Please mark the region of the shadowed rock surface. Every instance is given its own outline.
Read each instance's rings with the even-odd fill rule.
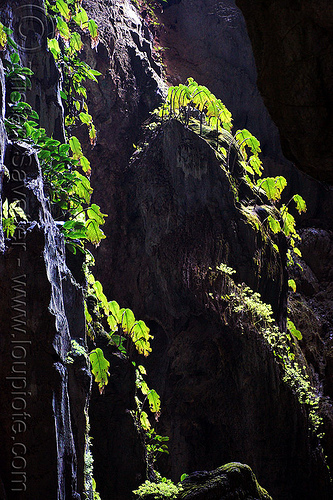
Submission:
[[[333,72],[332,48],[333,6],[329,0],[297,0],[292,2],[267,0],[236,0],[237,5],[241,8],[247,23],[258,70],[258,85],[267,107],[279,130],[284,154],[302,170],[313,177],[332,184],[333,180],[333,159],[332,155],[333,145],[332,96]]]

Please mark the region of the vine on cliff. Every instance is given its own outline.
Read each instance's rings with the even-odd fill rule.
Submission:
[[[12,52],[4,60],[7,93],[10,97],[7,101],[5,123],[8,136],[13,142],[22,141],[37,154],[54,217],[61,220],[59,226],[68,248],[75,254],[78,250],[86,255],[85,269],[87,280],[85,307],[87,332],[95,346],[86,356],[91,365],[91,370],[102,394],[108,382],[110,362],[105,358],[102,349],[96,345],[99,337],[103,337],[115,349],[118,356],[130,363],[133,349],[145,357],[151,352],[149,327],[141,320],[136,320],[130,308],[120,308],[116,301],[107,301],[101,283],[95,279],[90,269],[94,260],[85,243],[97,246],[105,236],[100,226],[104,224],[106,215],[102,213],[99,206],[91,202],[92,188],[90,184],[91,166],[89,160],[83,155],[81,143],[73,133],[76,126],[81,123],[87,126],[91,145],[96,143],[96,131],[86,102],[87,96],[83,84],[86,79],[97,81],[98,72],[79,59],[79,54],[83,45],[80,32],[89,33],[93,49],[98,43],[98,33],[96,23],[89,19],[80,1],[46,0],[45,4],[48,14],[56,18],[56,36],[48,40],[48,46],[63,76],[60,94],[64,102],[66,134],[66,142],[62,143],[47,135],[45,129],[39,126],[39,116],[23,98],[26,92],[31,86],[32,70],[21,65],[17,47],[11,36],[12,31],[0,24],[0,44],[3,51],[10,45]],[[132,361],[136,375],[135,399],[136,409],[130,411],[144,447],[145,457],[150,478],[154,477],[154,464],[159,453],[168,451],[164,442],[169,439],[157,434],[150,423],[148,415],[143,409],[146,400],[157,421],[160,410],[160,399],[155,390],[149,388],[143,377],[146,373],[143,366]],[[17,200],[9,204],[5,199],[2,208],[2,223],[7,237],[12,237],[20,220],[28,221]],[[72,350],[67,357],[67,363],[73,362],[76,355],[82,355],[84,348],[73,341]],[[94,485],[94,498],[100,498]],[[138,390],[144,398],[139,399]],[[16,85],[19,78],[20,88]],[[89,484],[95,483],[89,479]]]
[[[276,361],[282,369],[283,380],[292,390],[297,397],[300,404],[307,406],[311,428],[321,440],[323,436],[322,431],[323,419],[320,412],[320,398],[309,377],[305,358],[300,353],[295,339],[299,340],[301,335],[298,330],[291,328],[286,332],[281,331],[275,323],[271,306],[263,302],[259,294],[243,283],[238,285],[231,276],[237,272],[223,263],[214,270],[209,268],[207,275],[210,285],[220,282],[219,291],[208,293],[208,299],[226,325],[233,321],[233,314],[237,315],[237,320],[242,325],[251,325],[265,340],[270,347]],[[217,280],[220,275],[223,280]]]

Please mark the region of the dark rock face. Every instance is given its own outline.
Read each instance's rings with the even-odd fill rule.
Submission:
[[[317,1],[313,0],[289,2],[283,1],[259,1],[237,0],[237,5],[241,8],[245,18],[252,43],[258,71],[258,84],[268,110],[279,129],[283,150],[286,156],[297,164],[299,168],[313,177],[329,183],[333,183],[332,156],[332,85],[333,80],[332,45],[333,7],[328,0]]]
[[[283,259],[273,260],[264,245],[243,220],[235,206],[231,188],[209,145],[174,121],[150,137],[151,145],[128,166],[134,147],[141,135],[140,125],[161,99],[164,90],[159,67],[153,59],[151,34],[129,1],[85,1],[85,5],[101,27],[102,41],[95,52],[87,46],[81,56],[103,73],[98,88],[88,87],[90,103],[99,135],[97,145],[89,154],[94,165],[95,199],[109,215],[106,230],[108,241],[97,251],[97,272],[109,297],[129,307],[148,322],[155,337],[154,353],[150,361],[151,380],[165,403],[160,425],[170,437],[171,459],[161,466],[176,481],[184,471],[212,468],[235,459],[249,464],[276,499],[330,500],[332,493],[317,444],[309,439],[306,419],[296,400],[281,381],[280,372],[267,347],[253,330],[236,323],[225,325],[221,314],[207,299],[207,294],[219,291],[202,283],[205,270],[223,261],[237,269],[237,278],[260,290],[265,300],[272,303],[279,322],[285,321],[286,278]],[[82,290],[66,265],[63,243],[49,214],[34,156],[27,151],[25,157],[33,183],[22,192],[33,222],[28,231],[22,230],[1,260],[1,358],[1,429],[4,453],[0,457],[1,472],[0,491],[3,498],[28,498],[23,486],[33,498],[82,498],[87,404],[91,379],[84,360],[75,358],[73,366],[65,364],[72,337],[84,346],[84,323]],[[128,409],[133,407],[133,372],[115,359],[105,397],[94,394],[90,408],[97,483],[103,499],[129,499],[132,490],[143,480],[144,469]],[[206,13],[205,26],[196,32],[182,25],[179,35],[187,34],[182,43],[192,60],[184,68],[196,68],[195,54],[205,45],[201,60],[214,48],[216,71],[208,78],[209,62],[191,74],[218,94],[223,87],[230,97],[228,78],[222,81],[220,59],[232,65],[233,53],[242,46],[244,38],[235,33],[238,23],[245,26],[233,3],[181,1],[170,2],[169,17],[177,6],[185,7],[180,18],[185,23],[187,11],[200,17]],[[29,98],[41,113],[43,127],[61,139],[63,132],[58,73],[49,54],[42,50],[31,58],[38,80]],[[258,134],[273,158],[280,158],[276,132],[265,135],[265,129],[274,130],[254,88],[255,70],[250,64],[247,93],[255,92]],[[218,38],[205,41],[208,27],[220,34],[220,25],[232,42],[221,49]],[[238,126],[247,126],[248,114],[242,107],[244,99],[238,82]],[[11,182],[7,186],[3,196],[14,196],[22,180],[11,168]],[[231,72],[240,82],[251,54],[247,43],[244,57],[239,56],[240,71]],[[20,19],[11,10],[24,4],[22,0],[6,6],[6,16],[17,28]],[[22,424],[15,420],[14,412],[26,408],[28,415]],[[2,126],[0,130],[1,154],[5,152],[6,138]],[[11,167],[14,151],[7,148],[7,167]],[[184,54],[170,78],[178,82],[177,68],[181,68]],[[196,33],[193,52],[188,41]],[[7,378],[22,368],[18,379]],[[320,219],[320,199],[314,204]],[[31,29],[29,43],[37,41]],[[262,265],[260,274],[253,258]],[[39,46],[46,48],[43,36]],[[333,364],[325,367],[329,375]],[[21,156],[26,147],[17,150]]]
[[[170,436],[170,459],[164,463],[164,472],[175,480],[184,472],[215,467],[234,458],[250,465],[273,496],[314,500],[319,490],[323,498],[329,499],[331,494],[326,473],[307,436],[307,423],[294,397],[281,382],[279,372],[270,352],[257,335],[246,327],[242,330],[239,324],[225,326],[219,314],[207,301],[207,294],[219,292],[202,284],[205,271],[223,261],[236,268],[240,280],[252,281],[253,288],[259,287],[267,301],[285,294],[281,280],[282,262],[276,262],[270,275],[267,266],[272,262],[263,255],[260,279],[253,258],[260,244],[251,228],[243,222],[235,205],[230,185],[210,146],[196,135],[176,121],[170,121],[150,138],[148,148],[137,155],[124,176],[122,205],[117,215],[119,237],[110,258],[109,294],[123,304],[130,304],[136,314],[148,319],[154,335],[153,353],[147,361],[152,383],[164,401],[161,425],[164,433]],[[105,403],[96,403],[99,407],[92,407],[92,434],[99,424],[98,416]],[[112,478],[112,488],[105,491],[106,498],[115,489],[116,479],[103,461],[106,476]],[[105,436],[98,430],[95,440],[96,449],[105,442]],[[115,424],[114,434],[118,436],[124,423]],[[101,474],[100,483],[103,488],[104,479]]]

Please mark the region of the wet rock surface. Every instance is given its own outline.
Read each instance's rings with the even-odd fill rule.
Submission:
[[[71,348],[71,335],[84,344],[83,298],[79,283],[75,282],[65,262],[64,243],[50,214],[37,161],[32,151],[22,145],[18,150],[14,147],[7,150],[6,162],[11,178],[5,183],[3,197],[10,197],[15,191],[17,198],[24,202],[30,216],[37,215],[37,219],[20,225],[1,259],[1,420],[1,431],[3,442],[1,457],[1,474],[7,499],[44,496],[51,499],[80,498],[83,493],[84,459],[86,431],[86,421],[84,412],[90,392],[90,375],[87,365],[66,365],[66,357]],[[17,152],[22,160],[19,170],[14,166],[13,156]],[[78,322],[73,318],[79,311],[82,320]]]

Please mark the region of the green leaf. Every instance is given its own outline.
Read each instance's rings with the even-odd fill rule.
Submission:
[[[283,204],[280,211],[282,215],[283,223],[283,230],[286,236],[290,236],[292,234],[296,233],[296,228],[295,230],[296,223],[294,218],[288,211],[287,207]]]
[[[67,154],[70,148],[70,145],[68,144],[61,144],[59,147],[59,153],[64,155],[68,155]]]
[[[6,198],[2,205],[2,209],[3,215],[4,218],[8,218],[8,199]]]
[[[251,149],[252,153],[257,154],[261,151],[260,146],[260,142],[246,129],[242,129],[244,130],[238,130],[235,135],[235,138],[244,152],[245,148],[245,144],[246,145]]]
[[[30,76],[34,75],[34,73],[30,68],[26,67],[22,67],[20,70],[20,73],[24,75],[28,75]]]
[[[150,424],[148,416],[146,412],[142,411],[140,414],[140,421],[141,425],[144,430],[149,430],[151,428],[151,424]]]
[[[98,223],[94,220],[88,219],[86,222],[86,229],[87,227],[86,237],[93,245],[98,246],[102,239],[106,238],[106,237],[104,233],[99,227]]]
[[[118,324],[120,324],[122,320],[122,314],[121,316],[119,304],[115,301],[110,301],[108,304],[109,310],[112,316],[114,317]]]
[[[58,30],[61,37],[66,40],[69,40],[71,35],[70,32],[68,25],[64,20],[59,17],[57,19],[57,30]]]
[[[295,280],[291,279],[288,279],[288,286],[294,291],[292,292],[296,292],[296,284]]]
[[[299,213],[306,212],[307,208],[306,206],[306,202],[304,200],[300,195],[296,194],[293,197],[293,199],[296,205],[296,208]]]
[[[58,41],[55,39],[48,39],[47,42],[48,48],[51,52],[56,60],[57,60],[61,51],[60,48]]]
[[[10,59],[13,64],[16,64],[20,62],[19,54],[17,52],[13,52],[15,53],[10,54]]]
[[[275,179],[276,185],[279,191],[280,196],[279,197],[280,199],[281,194],[283,190],[286,186],[287,185],[287,181],[286,181],[285,177],[281,176],[276,176]]]
[[[299,340],[302,340],[302,333],[298,330],[296,328],[294,324],[291,320],[288,319],[287,322],[287,327],[292,335]]]
[[[10,96],[10,100],[13,102],[17,102],[21,100],[22,96],[20,92],[16,91],[12,92],[11,92]]]
[[[107,214],[105,214],[101,213],[99,205],[93,204],[87,209],[87,214],[89,219],[95,220],[99,225],[101,225],[105,223],[105,217],[107,217]]]
[[[87,308],[87,305],[85,301],[85,318],[87,323],[91,323],[92,322],[92,318]]]
[[[85,10],[81,7],[80,6],[80,10],[77,13],[73,18],[75,22],[80,28],[85,29],[88,27],[88,16]]]
[[[298,249],[300,248],[294,247],[293,249],[294,253],[300,257],[302,257],[302,254],[300,250]]]
[[[108,376],[110,375],[108,371],[110,364],[105,358],[103,352],[100,348],[97,348],[91,352],[89,356],[90,361],[92,366],[91,370],[95,378],[95,382],[98,383],[100,395],[104,392],[105,387],[108,383]]]
[[[98,36],[98,30],[97,25],[95,21],[91,19],[88,23],[88,27],[90,34],[92,38],[92,39],[96,39]]]
[[[96,142],[96,130],[94,125],[92,123],[89,130],[89,133],[90,143],[94,146]]]
[[[155,413],[159,411],[160,409],[160,398],[156,391],[155,390],[151,390],[148,394],[147,396],[148,398],[150,410]]]
[[[123,313],[122,316],[122,321],[121,325],[124,332],[128,334],[130,334],[132,328],[135,322],[135,318],[133,313],[130,309],[126,308]]]
[[[267,219],[269,226],[273,233],[276,234],[281,231],[281,227],[279,221],[274,218],[270,214]]]
[[[275,179],[276,178],[268,177],[266,178],[260,182],[260,186],[265,192],[269,200],[274,201],[278,200],[279,198],[279,190],[276,184]]]
[[[113,332],[117,331],[118,327],[118,324],[116,320],[113,316],[109,314],[107,317],[107,321],[110,328],[111,332]]]
[[[81,112],[79,115],[81,122],[88,125],[92,123],[92,117],[91,115],[87,113]]]
[[[80,159],[83,155],[81,145],[79,140],[74,136],[72,136],[69,140],[69,144],[73,154],[73,158],[76,159]]]
[[[91,168],[89,160],[84,156],[83,155],[80,159],[80,164],[82,168],[83,172],[84,172],[89,176],[91,173]]]
[[[143,375],[147,375],[147,373],[145,367],[142,365],[138,365],[138,369],[141,374]]]
[[[71,34],[70,41],[70,46],[73,50],[78,52],[82,49],[83,45],[80,34],[75,32]]]
[[[60,91],[60,97],[61,95],[62,99],[67,100],[68,98],[68,97],[67,93],[61,90]]]
[[[152,350],[149,341],[152,337],[153,338],[150,334],[150,330],[142,319],[141,321],[136,322],[132,329],[131,335],[133,343],[135,344],[137,351],[147,357]]]
[[[198,86],[198,90],[196,91],[192,97],[192,101],[195,106],[201,111],[202,111],[209,102],[210,93],[208,89],[206,87],[202,86]]]
[[[56,2],[56,6],[60,14],[68,21],[70,20],[71,15],[70,10],[68,6],[64,0],[57,0]]]
[[[6,49],[7,41],[7,35],[4,29],[4,27],[2,23],[0,23],[0,50],[2,51]]]
[[[73,175],[76,177],[75,182],[72,189],[74,193],[78,195],[80,199],[84,200],[87,204],[89,204],[91,195],[93,190],[91,187],[89,180],[78,172],[74,170]]]

